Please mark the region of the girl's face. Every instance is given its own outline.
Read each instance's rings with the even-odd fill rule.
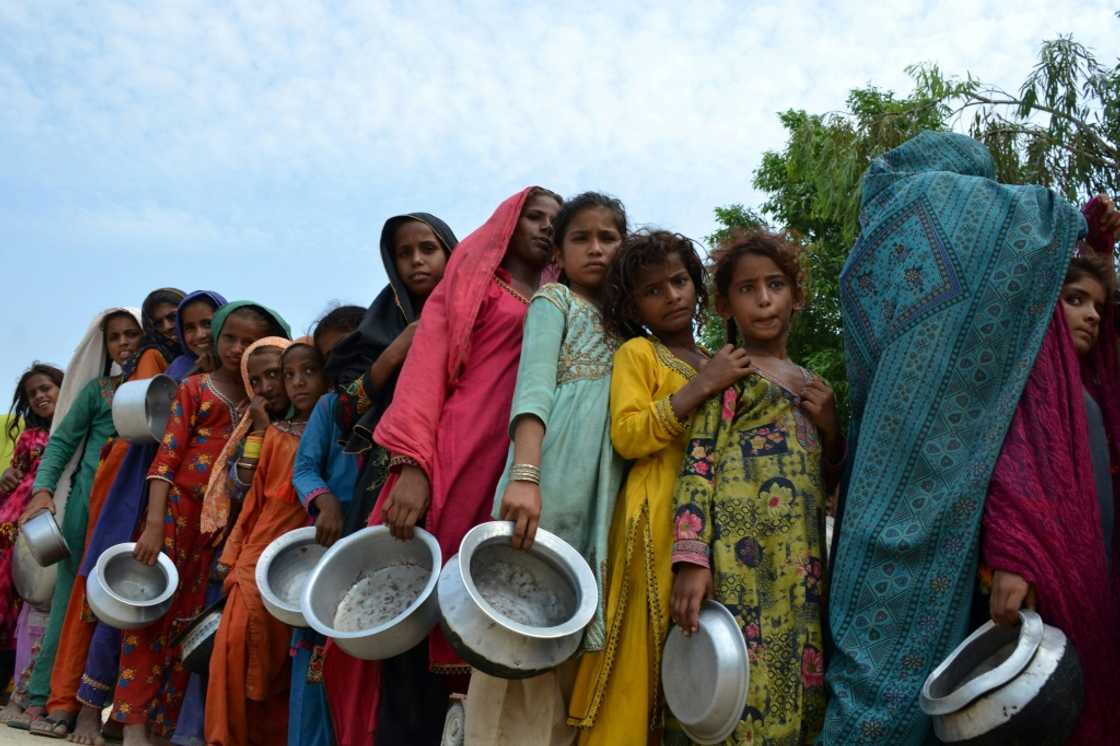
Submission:
[[[552,226],[561,206],[550,196],[538,194],[529,199],[524,205],[506,254],[514,256],[530,267],[543,270],[553,258]]]
[[[109,358],[119,364],[125,363],[138,347],[142,332],[141,327],[131,315],[119,314],[111,317],[108,321],[105,328],[105,342]]]
[[[24,393],[32,412],[38,417],[49,420],[53,415],[60,389],[47,375],[37,373],[30,376],[24,383]]]
[[[240,380],[241,374],[241,359],[246,349],[254,342],[268,335],[270,331],[269,325],[263,321],[248,315],[239,314],[235,311],[227,318],[218,338],[218,354],[222,367],[235,376]]]
[[[396,228],[393,238],[394,263],[399,276],[410,294],[415,298],[421,300],[426,299],[442,277],[448,258],[447,254],[432,228],[425,223],[413,219],[402,223]]]
[[[697,298],[696,287],[679,253],[672,253],[661,266],[647,267],[638,273],[634,291],[638,314],[642,324],[656,335],[680,334],[690,329],[696,310]]]
[[[267,410],[273,419],[282,418],[287,412],[290,403],[284,386],[281,362],[282,352],[277,348],[265,346],[253,351],[246,366],[252,393],[263,397],[267,403]]]
[[[170,339],[174,339],[175,335],[175,327],[177,311],[177,305],[169,303],[162,303],[155,306],[152,312],[152,319],[155,330],[163,336]]]
[[[1061,304],[1077,354],[1082,357],[1093,349],[1099,336],[1101,318],[1107,299],[1105,289],[1097,279],[1088,275],[1083,275],[1079,280],[1063,285],[1061,293]]]
[[[751,253],[740,256],[736,261],[726,297],[721,294],[717,299],[717,310],[725,319],[733,317],[745,339],[758,342],[770,342],[788,337],[793,313],[801,308],[800,299],[796,297],[792,283],[775,262],[768,257]]]
[[[182,311],[182,326],[184,341],[189,350],[197,356],[202,356],[211,349],[212,343],[211,333],[214,310],[209,301],[199,300],[188,304]]]
[[[618,251],[622,238],[613,212],[605,207],[594,207],[579,211],[572,219],[562,239],[559,256],[560,265],[574,292],[588,298],[594,298],[602,287],[609,267]]]
[[[317,351],[305,345],[295,345],[284,354],[283,365],[284,386],[288,397],[299,415],[305,417],[309,415],[317,402],[327,389],[327,383]]]

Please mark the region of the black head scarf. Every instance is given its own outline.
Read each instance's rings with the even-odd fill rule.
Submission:
[[[155,327],[154,311],[158,305],[169,304],[178,307],[186,295],[182,290],[168,287],[152,291],[144,300],[141,311],[141,318],[143,335],[137,350],[122,366],[123,380],[129,380],[135,372],[142,354],[150,349],[158,349],[168,364],[181,354],[183,349],[177,337],[173,335],[169,337],[159,332]]]

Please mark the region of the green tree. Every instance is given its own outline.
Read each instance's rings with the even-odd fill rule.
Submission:
[[[806,264],[810,272],[810,305],[795,322],[790,355],[832,382],[843,414],[847,414],[847,386],[844,366],[838,280],[840,271],[857,236],[861,177],[873,159],[925,130],[961,130],[985,143],[993,154],[999,179],[1007,183],[1039,183],[1054,189],[1073,201],[1083,201],[1097,192],[1120,192],[1120,63],[1105,68],[1088,49],[1067,36],[1042,44],[1037,64],[1015,94],[971,78],[946,77],[935,64],[909,68],[915,87],[906,97],[873,86],[850,91],[846,111],[818,114],[793,109],[778,115],[788,135],[784,149],[765,153],[753,183],[767,196],[758,213],[736,204],[716,210],[717,231],[708,239],[713,245],[732,228],[767,221],[790,232],[804,243]],[[709,323],[701,335],[710,346],[723,342],[721,325]]]

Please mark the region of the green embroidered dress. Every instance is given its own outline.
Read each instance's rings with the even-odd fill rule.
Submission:
[[[547,428],[542,446],[541,481],[542,509],[540,527],[560,536],[587,559],[597,579],[600,599],[595,617],[585,633],[584,650],[600,650],[604,642],[603,598],[606,578],[607,539],[614,506],[626,464],[615,452],[610,441],[610,387],[613,356],[620,343],[604,331],[598,309],[562,284],[547,284],[534,295],[525,322],[523,343],[511,413],[511,428],[521,415],[535,415]],[[495,510],[496,516],[508,481],[513,452],[512,445],[505,469],[496,491]]]
[[[695,417],[674,499],[674,564],[688,563],[712,568],[715,598],[735,615],[747,642],[751,667],[749,688],[741,722],[727,744],[795,745],[812,743],[822,726],[826,702],[822,648],[822,586],[825,492],[820,441],[815,427],[800,409],[798,396],[754,372],[718,397],[711,398]]]

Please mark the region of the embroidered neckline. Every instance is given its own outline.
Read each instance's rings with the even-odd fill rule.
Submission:
[[[204,380],[206,387],[210,389],[218,399],[230,409],[231,414],[235,413],[239,410],[240,404],[234,402],[230,399],[213,383],[211,373],[206,373]],[[238,418],[232,417],[236,420]]]
[[[698,374],[698,370],[689,363],[676,355],[662,342],[655,336],[651,335],[649,339],[660,362],[667,367],[681,374],[686,380],[690,380]],[[709,350],[697,344],[697,349],[706,356],[710,357]]]
[[[525,296],[515,289],[511,284],[506,282],[499,276],[495,273],[494,279],[498,286],[507,292],[516,299],[526,305],[529,305],[530,299]]]

